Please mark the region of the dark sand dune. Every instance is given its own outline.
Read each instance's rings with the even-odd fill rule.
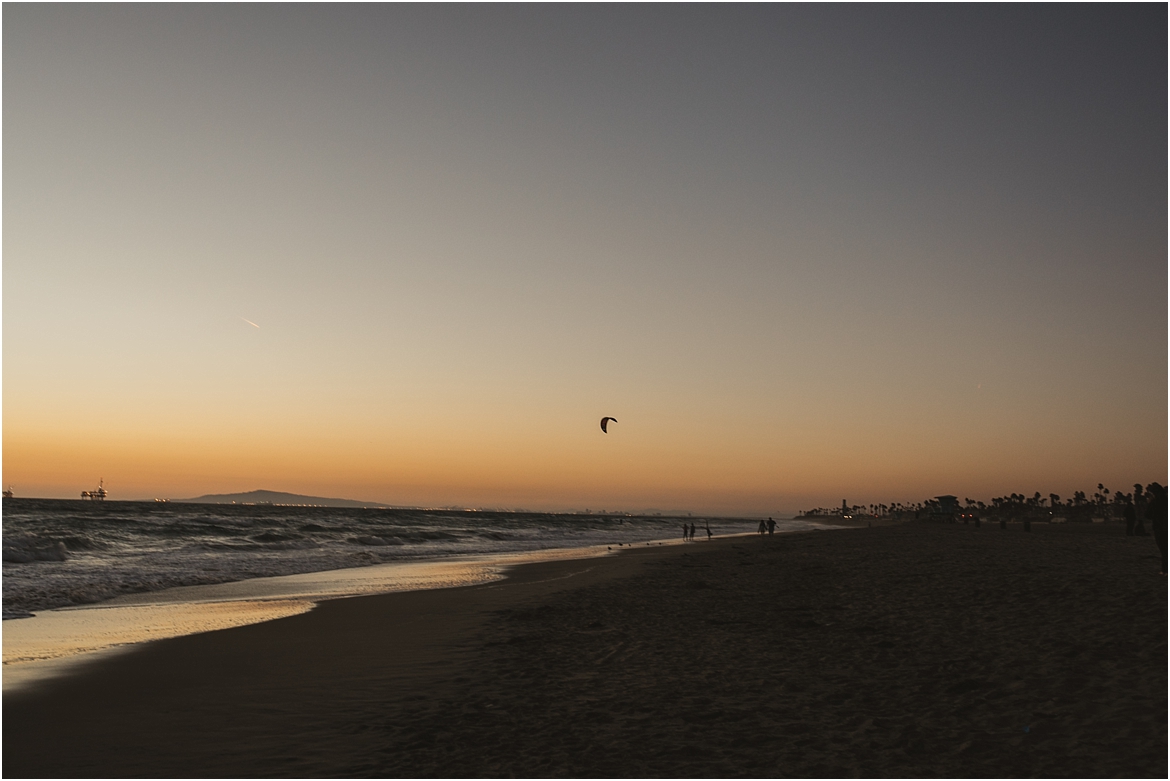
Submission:
[[[917,524],[731,540],[640,550],[613,559],[533,565],[495,586],[336,601],[305,615],[266,624],[161,642],[93,667],[83,675],[4,700],[4,772],[6,776],[827,776],[1167,776],[1167,602],[1152,540],[1124,537],[1119,527],[1035,525],[1032,529]]]

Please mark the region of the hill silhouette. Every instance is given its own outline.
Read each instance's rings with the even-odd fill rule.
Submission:
[[[385,508],[394,507],[387,504],[338,498],[317,497],[284,492],[264,490],[254,490],[250,492],[226,494],[213,494],[185,499],[177,499],[172,501],[188,503],[229,504],[265,504],[295,506],[312,506],[360,508],[364,507]]]

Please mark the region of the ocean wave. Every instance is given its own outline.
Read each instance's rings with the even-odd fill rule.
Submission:
[[[370,546],[398,546],[406,544],[402,540],[396,537],[382,537],[371,535],[367,535],[349,539],[352,543]]]
[[[276,531],[265,531],[263,533],[249,537],[250,540],[263,543],[284,542],[300,540],[304,539],[301,535],[297,534],[283,533]]]
[[[6,538],[3,543],[2,557],[4,562],[20,564],[41,561],[51,561],[62,562],[68,558],[68,553],[65,543],[60,540],[45,540],[32,537],[17,537],[15,538]]]

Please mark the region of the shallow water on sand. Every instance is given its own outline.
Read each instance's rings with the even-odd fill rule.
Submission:
[[[400,562],[366,567],[254,579],[228,583],[174,588],[138,595],[123,596],[97,605],[41,611],[33,618],[5,621],[3,628],[3,687],[6,692],[71,671],[75,667],[138,643],[240,626],[295,615],[310,610],[317,601],[401,591],[469,586],[501,579],[507,567],[531,562],[605,555],[613,549],[606,545],[585,548],[559,549],[419,562]]]

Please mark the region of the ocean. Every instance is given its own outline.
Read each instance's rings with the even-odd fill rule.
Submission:
[[[401,562],[596,546],[615,546],[681,538],[682,523],[709,524],[717,536],[755,531],[759,519],[602,515],[405,509],[369,509],[260,505],[219,505],[145,502],[17,499],[3,501],[3,617],[12,618],[51,608],[94,604],[119,596],[189,586]],[[781,531],[818,526],[802,521],[780,521]]]

